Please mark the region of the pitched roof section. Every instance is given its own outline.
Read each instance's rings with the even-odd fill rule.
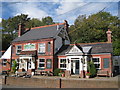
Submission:
[[[36,40],[48,38],[54,38],[64,26],[64,23],[60,23],[60,24],[55,24],[51,25],[43,26],[32,28],[31,29],[31,30],[27,32],[20,37],[17,37],[17,38],[13,40],[13,42],[26,41],[32,40]],[[59,27],[57,26],[59,25]]]
[[[82,42],[81,44],[77,44],[77,46],[84,48],[85,47],[92,47],[91,50],[91,52],[89,53],[93,54],[106,53],[112,53],[113,51],[112,47],[112,43],[85,43],[83,44]],[[60,55],[65,55],[67,51],[68,51],[74,46],[72,45],[64,45],[64,47],[63,45],[57,53],[58,57]]]

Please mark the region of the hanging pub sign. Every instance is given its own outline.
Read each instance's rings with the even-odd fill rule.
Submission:
[[[37,44],[34,43],[29,43],[24,45],[24,50],[34,50],[35,49],[35,45]]]

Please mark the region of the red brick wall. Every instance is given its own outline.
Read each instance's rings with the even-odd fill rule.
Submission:
[[[2,71],[5,71],[10,70],[10,63],[11,63],[10,59],[7,59],[8,64],[7,62],[5,67],[4,65],[3,67],[2,63],[2,59],[1,62],[1,64],[0,64],[2,68]]]
[[[92,57],[100,57],[101,59],[101,63],[100,64],[101,70],[103,70],[108,71],[110,76],[111,76],[112,72],[112,55],[110,54],[100,54],[98,55],[92,55]],[[109,68],[104,68],[103,58],[104,59],[105,58],[109,58]]]

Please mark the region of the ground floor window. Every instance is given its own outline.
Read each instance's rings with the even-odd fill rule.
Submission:
[[[46,62],[46,67],[47,69],[51,69],[52,67],[52,60],[51,59],[47,59]]]
[[[66,59],[60,59],[60,68],[62,69],[66,69]]]
[[[109,68],[109,58],[103,58],[103,67],[105,68]]]
[[[44,69],[45,67],[45,59],[39,59],[39,63],[38,68],[40,69]]]
[[[100,58],[92,58],[92,60],[97,70],[100,69]]]
[[[4,66],[8,65],[7,64],[7,59],[3,59],[2,64]]]

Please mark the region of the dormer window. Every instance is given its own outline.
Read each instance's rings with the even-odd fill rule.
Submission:
[[[20,53],[22,50],[22,45],[17,45],[16,48],[16,54],[20,54]]]
[[[45,54],[45,43],[39,43],[38,46],[38,53],[41,54]]]

